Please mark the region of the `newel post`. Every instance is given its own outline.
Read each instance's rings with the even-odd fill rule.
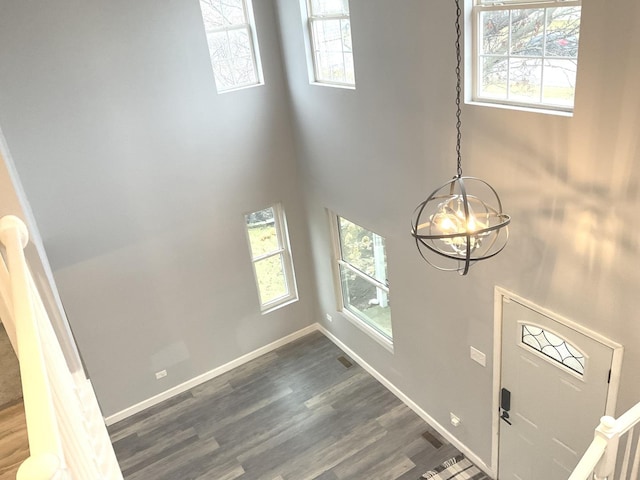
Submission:
[[[607,444],[604,454],[594,470],[594,480],[606,480],[613,475],[616,463],[619,439],[620,435],[616,420],[612,417],[608,416],[603,416],[598,427],[597,426],[595,435],[606,440]]]

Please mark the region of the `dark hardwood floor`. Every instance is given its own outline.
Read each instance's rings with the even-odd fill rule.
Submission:
[[[29,450],[24,405],[22,399],[0,410],[0,480],[15,480],[17,471],[22,462],[28,458],[29,454]]]
[[[377,480],[418,480],[422,473],[459,453],[390,392],[320,333],[313,333],[216,378],[110,427],[110,433],[120,465],[127,480],[179,480],[200,479],[223,480],[336,480],[340,479]]]

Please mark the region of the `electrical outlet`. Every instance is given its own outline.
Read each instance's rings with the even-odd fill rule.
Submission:
[[[330,322],[334,321],[333,320],[332,316],[328,313],[326,315],[326,320]]]
[[[471,346],[470,349],[470,358],[479,364],[484,367],[486,367],[486,355],[480,351],[475,348]]]
[[[458,427],[461,423],[461,419],[456,415],[454,413],[450,412],[450,422],[454,427]]]
[[[156,379],[160,379],[166,377],[167,375],[167,369],[156,372],[155,375]]]

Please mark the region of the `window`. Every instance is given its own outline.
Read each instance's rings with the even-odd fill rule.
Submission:
[[[260,76],[259,57],[257,51],[257,42],[251,7],[251,0],[199,0],[217,89],[219,93],[259,84],[261,83]]]
[[[522,343],[551,359],[568,368],[581,376],[584,376],[585,370],[585,355],[580,352],[580,350],[555,334],[533,325],[521,324],[521,339]]]
[[[514,105],[541,107],[545,109],[572,111],[575,92],[581,10],[581,1],[535,0],[476,0],[474,15],[476,27],[474,100]]]
[[[290,302],[297,300],[297,291],[284,213],[280,205],[276,204],[268,208],[245,215],[245,219],[249,244],[262,312],[265,313]]]
[[[319,83],[347,86],[355,86],[355,77],[351,35],[351,26],[348,0],[307,0],[308,17],[315,81]]]
[[[338,269],[341,287],[342,307],[343,311],[368,327],[366,331],[373,332],[388,342],[392,342],[392,330],[385,244],[385,239],[379,235],[345,219],[337,216]]]

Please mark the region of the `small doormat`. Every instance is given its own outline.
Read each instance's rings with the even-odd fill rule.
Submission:
[[[442,480],[491,480],[488,476],[461,454],[446,461],[441,465],[427,472],[420,477],[421,479]]]

